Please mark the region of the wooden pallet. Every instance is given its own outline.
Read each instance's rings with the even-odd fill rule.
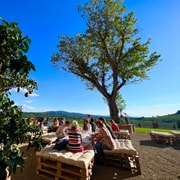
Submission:
[[[61,179],[66,180],[90,180],[90,176],[92,175],[92,168],[93,162],[91,162],[91,163],[87,169],[83,169],[75,166],[59,162],[54,160],[41,158],[42,157],[38,157],[37,159],[37,163],[36,174],[41,176],[49,180],[51,179],[53,180],[57,180]]]
[[[92,174],[92,169],[94,162],[94,155],[93,153],[89,153],[86,151],[80,156],[79,156],[75,153],[70,157],[66,156],[66,158],[63,157],[66,153],[64,150],[61,157],[61,151],[57,152],[53,150],[51,151],[45,151],[41,153],[36,153],[37,160],[36,173],[38,175],[46,179],[51,180],[60,180],[58,179],[65,180],[90,180],[90,178]],[[86,158],[86,157],[86,153],[88,157],[88,162]],[[86,161],[86,163],[85,164],[82,162]],[[71,153],[67,151],[67,153],[67,154]],[[75,158],[79,157],[78,158],[78,159]]]
[[[135,131],[135,125],[133,124],[124,124],[120,123],[122,124],[118,124],[120,130],[128,130],[130,134],[134,133]]]
[[[131,140],[131,138],[128,130],[121,130],[117,131],[113,131],[117,138],[120,139],[127,139]]]
[[[173,145],[175,141],[175,136],[173,134],[166,132],[161,132],[151,131],[150,133],[151,139],[157,143],[160,143]]]
[[[54,142],[57,138],[56,133],[54,132],[50,132],[52,133],[47,133],[42,135],[42,142],[46,145],[51,145],[53,141]]]
[[[126,169],[131,171],[133,175],[134,174],[139,174],[140,176],[141,172],[139,160],[139,156],[137,155],[131,155],[123,153],[113,153],[115,154],[111,153],[113,152],[109,153],[106,151],[105,152],[105,165],[112,165],[118,167],[122,169]]]
[[[171,132],[174,136],[174,143],[176,144],[180,143],[180,132],[175,131],[171,131]]]
[[[141,174],[140,164],[139,162],[139,158],[138,154],[136,150],[132,145],[132,144],[131,140],[125,139],[118,139],[116,142],[116,149],[112,150],[104,150],[105,160],[105,164],[107,165],[111,165],[116,166],[123,169],[131,170],[132,174]]]

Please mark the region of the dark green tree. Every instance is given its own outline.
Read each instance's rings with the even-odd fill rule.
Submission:
[[[174,129],[176,129],[176,125],[174,123],[173,128]]]
[[[35,71],[35,67],[34,66],[28,59],[26,53],[28,52],[31,41],[27,36],[23,36],[23,34],[19,28],[17,27],[17,23],[13,22],[14,23],[9,23],[5,20],[1,20],[0,23],[0,93],[6,92],[13,88],[17,88],[17,91],[19,91],[21,87],[27,89],[27,93],[25,94],[27,97],[28,93],[30,93],[35,89],[37,88],[37,83],[33,80],[29,78],[29,73],[31,70]]]
[[[24,161],[23,154],[17,146],[26,135],[27,132],[39,132],[40,129],[36,127],[30,127],[22,117],[22,112],[21,107],[15,105],[14,101],[10,100],[9,96],[11,88],[17,88],[17,91],[24,87],[27,91],[24,96],[28,96],[28,94],[33,92],[33,90],[37,88],[37,83],[33,80],[29,78],[29,74],[31,70],[35,70],[34,66],[27,58],[26,54],[29,48],[30,40],[27,36],[23,36],[23,34],[19,28],[17,27],[17,23],[9,23],[6,21],[1,19],[0,22],[0,179],[3,180],[6,178],[7,167],[10,171],[15,172],[18,164],[22,169],[24,166]]]
[[[138,122],[138,127],[142,127],[140,122],[139,124]]]
[[[77,34],[76,37],[61,36],[58,48],[59,51],[53,54],[51,61],[56,67],[74,74],[82,79],[90,90],[97,89],[107,101],[111,118],[118,122],[119,120],[118,115],[119,111],[116,100],[121,88],[130,83],[136,83],[148,78],[147,72],[155,65],[156,65],[160,57],[156,52],[149,53],[150,38],[144,42],[138,35],[139,30],[135,26],[137,22],[133,12],[127,13],[126,8],[121,0],[90,0],[90,2],[85,4],[80,5],[78,9],[82,13],[82,17],[86,20],[87,29],[84,34]]]
[[[177,129],[180,129],[180,120],[177,120]]]

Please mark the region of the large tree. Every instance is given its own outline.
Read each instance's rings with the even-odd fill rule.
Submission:
[[[148,78],[147,72],[157,63],[160,57],[156,52],[149,53],[150,38],[144,42],[141,37],[138,37],[139,30],[135,27],[137,20],[134,16],[134,12],[127,13],[126,8],[121,0],[90,0],[90,2],[85,4],[79,5],[78,11],[82,13],[82,17],[86,20],[87,28],[84,34],[77,34],[76,37],[61,36],[60,41],[58,46],[59,52],[54,53],[51,61],[55,66],[78,76],[86,83],[89,89],[97,89],[104,97],[107,101],[109,108],[111,118],[118,122],[119,120],[118,114],[119,110],[117,105],[116,100],[121,88],[128,83],[133,83],[141,81]]]

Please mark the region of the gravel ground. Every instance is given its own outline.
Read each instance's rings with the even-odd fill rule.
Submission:
[[[108,167],[95,165],[93,169],[93,174],[90,180],[121,180],[125,179],[132,180],[143,180],[141,179],[150,180],[175,180],[180,179],[180,142],[178,145],[174,146],[161,144],[157,144],[152,141],[149,134],[139,133],[133,133],[131,136],[133,146],[135,147],[139,154],[139,157],[141,169],[141,175],[133,175],[127,170],[122,170],[115,167]],[[34,150],[25,151],[26,163],[24,171],[21,173],[17,172],[14,176],[13,174],[11,180],[44,180],[44,179],[36,175],[35,176],[36,159]],[[23,147],[24,151],[27,148]]]

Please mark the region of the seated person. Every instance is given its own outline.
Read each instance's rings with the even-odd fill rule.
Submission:
[[[91,126],[92,130],[92,132],[95,132],[96,130],[96,126],[94,118],[91,118],[90,122],[89,122]]]
[[[63,122],[58,128],[56,131],[56,135],[58,139],[61,138],[65,138],[63,137],[67,136],[67,130],[70,124],[70,121],[66,120],[64,124]]]
[[[67,134],[68,132],[68,140],[69,138],[68,142],[67,149],[72,152],[83,152],[84,150],[84,146],[82,144],[82,131],[80,127],[79,126],[78,122],[74,120],[75,121],[72,121],[71,125],[69,126],[72,126],[68,129]]]
[[[48,118],[44,118],[43,123],[44,126],[48,126],[49,122],[49,119]]]
[[[118,125],[112,118],[110,121],[111,127],[113,131],[119,131],[120,130]]]
[[[90,135],[92,133],[92,129],[91,125],[88,120],[89,119],[84,119],[83,123],[83,127],[82,131],[83,135]]]
[[[116,143],[114,139],[112,138],[111,134],[102,121],[98,120],[96,124],[99,129],[97,134],[96,135],[92,137],[92,142],[95,142],[95,149],[97,153],[98,162],[99,161],[101,161],[102,164],[104,160],[104,154],[103,150],[112,150],[116,148]]]
[[[117,138],[112,129],[110,125],[108,124],[107,123],[105,118],[102,117],[101,116],[98,120],[102,121],[105,125],[107,129],[108,129],[111,134],[111,136],[114,138],[112,139],[117,139]]]
[[[58,118],[55,117],[52,125],[49,127],[48,132],[56,132],[56,131],[59,126],[59,122]]]

